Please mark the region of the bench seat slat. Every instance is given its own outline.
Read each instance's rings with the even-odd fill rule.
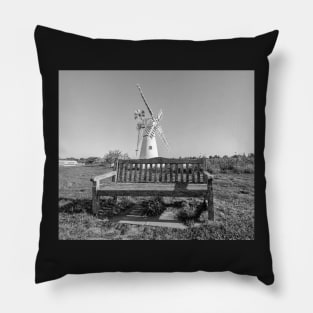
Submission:
[[[119,183],[100,185],[100,189],[98,190],[178,190],[182,189],[187,190],[206,190],[208,185],[204,184],[200,184],[174,183],[151,183]]]
[[[207,184],[184,184],[180,183],[176,184],[172,183],[147,183],[143,184],[139,183],[116,183],[103,186],[100,186],[100,189],[97,190],[98,195],[109,196],[157,196],[159,195],[172,197],[173,196],[183,196],[194,197],[203,195],[207,193]]]

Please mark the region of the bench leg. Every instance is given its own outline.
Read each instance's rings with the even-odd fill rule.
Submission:
[[[210,180],[208,180],[207,200],[208,202],[208,220],[214,220],[214,214],[213,197],[213,188],[212,179]]]
[[[100,200],[100,199],[98,195],[97,196],[96,186],[97,185],[93,184],[92,189],[92,212],[93,214],[97,214],[99,209],[100,203],[99,204]]]

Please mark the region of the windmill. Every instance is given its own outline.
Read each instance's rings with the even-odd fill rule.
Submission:
[[[156,157],[158,157],[158,152],[156,140],[156,134],[157,134],[165,146],[168,151],[169,149],[169,145],[161,127],[160,124],[163,114],[162,110],[160,110],[157,116],[154,115],[145,98],[139,84],[136,85],[151,117],[145,117],[145,112],[139,109],[135,111],[135,119],[138,120],[137,126],[138,136],[137,140],[136,157],[139,150],[139,146],[141,145],[139,159],[146,159]]]

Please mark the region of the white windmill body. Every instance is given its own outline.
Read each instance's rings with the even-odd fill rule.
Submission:
[[[149,118],[145,120],[145,128],[144,133],[142,137],[142,141],[141,146],[139,159],[145,159],[157,157],[159,156],[157,146],[156,137],[155,135],[151,137],[147,131],[149,128],[153,127],[153,123],[152,119]]]
[[[155,117],[146,100],[139,85],[137,85],[140,92],[142,98],[151,116],[151,117],[145,119],[145,114],[143,110],[135,110],[135,119],[141,120],[137,123],[138,137],[137,144],[137,148],[136,152],[140,151],[139,150],[139,145],[141,144],[139,159],[145,159],[154,158],[159,156],[156,138],[156,133],[162,141],[166,148],[169,149],[169,146],[165,136],[160,125],[160,121],[163,115],[162,110],[160,110],[159,114]]]

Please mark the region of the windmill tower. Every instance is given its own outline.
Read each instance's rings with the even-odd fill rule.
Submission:
[[[166,138],[160,125],[161,119],[163,115],[162,109],[157,116],[154,115],[145,98],[139,84],[137,84],[137,88],[138,88],[141,96],[148,110],[151,117],[145,117],[145,112],[142,110],[135,110],[135,119],[138,120],[137,127],[138,135],[137,142],[136,157],[139,151],[139,147],[141,144],[139,159],[146,159],[151,158],[158,157],[158,151],[156,139],[156,134],[158,135],[167,149],[170,149]]]

